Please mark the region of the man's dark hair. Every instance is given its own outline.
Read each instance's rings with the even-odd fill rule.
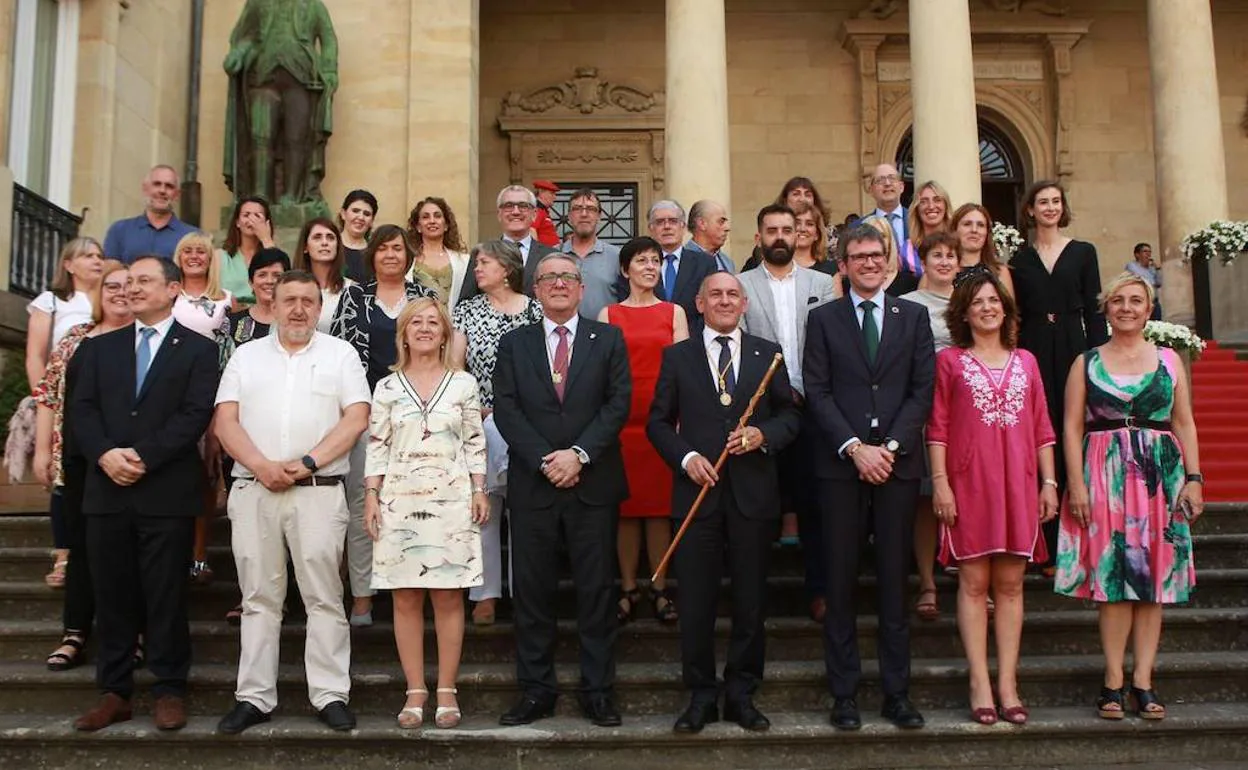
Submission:
[[[600,208],[601,204],[598,194],[591,188],[587,187],[582,187],[573,192],[569,199],[569,205],[573,202],[580,199],[592,199]]]
[[[756,223],[756,231],[761,233],[763,221],[767,216],[775,214],[786,214],[795,220],[796,216],[794,212],[788,205],[781,203],[773,203],[761,208],[758,213]]]
[[[860,222],[849,226],[847,230],[842,234],[838,243],[838,260],[842,263],[846,262],[848,246],[852,243],[869,242],[878,243],[887,253],[887,245],[881,232],[871,225]]]
[[[149,254],[140,255],[133,260],[131,264],[136,264],[141,261],[155,261],[162,267],[162,273],[166,283],[182,282],[183,278],[182,271],[172,260],[156,254]]]
[[[1133,249],[1133,253],[1137,255],[1144,249],[1147,248],[1151,249],[1151,245],[1146,242],[1140,242],[1135,245]]]

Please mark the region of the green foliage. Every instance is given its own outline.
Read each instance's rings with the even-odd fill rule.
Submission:
[[[26,376],[24,352],[16,349],[3,350],[3,367],[0,376],[0,452],[7,437],[8,423],[20,400],[30,394]]]

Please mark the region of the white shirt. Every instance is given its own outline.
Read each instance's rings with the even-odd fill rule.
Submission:
[[[855,310],[855,315],[861,329],[864,321],[865,311],[860,307],[862,302],[869,299],[876,304],[872,312],[874,318],[876,322],[877,331],[882,339],[882,329],[884,317],[883,306],[885,298],[885,293],[883,289],[879,290],[873,297],[861,297],[851,288],[849,293]],[[838,449],[838,455],[843,456],[846,449],[853,444],[861,441],[856,437],[844,442]]]
[[[555,329],[560,325],[548,318],[543,316],[543,326],[550,367],[553,373],[555,356],[560,337]],[[569,356],[568,361],[570,366],[579,318],[579,314],[572,316],[568,321],[561,325],[570,331],[567,338]]]
[[[156,331],[152,336],[149,344],[151,355],[149,362],[154,360],[174,321],[172,314],[161,321],[150,327],[141,321],[135,320],[135,347],[136,355],[143,342],[142,330],[146,328],[152,328]]]
[[[253,344],[239,346],[222,375],[215,403],[234,402],[238,404],[240,423],[259,451],[268,459],[281,462],[299,459],[313,449],[335,427],[348,405],[371,402],[371,394],[355,348],[345,341],[317,331],[307,346],[292,354],[283,347],[276,331]],[[321,476],[346,475],[349,469],[349,452],[331,461],[323,462],[316,474]],[[247,478],[255,474],[237,462],[233,472],[234,477]]]
[[[732,359],[731,364],[733,372],[734,380],[739,381],[741,350],[741,331],[739,327],[727,334],[715,330],[708,326],[704,326],[702,333],[709,371],[712,378],[712,382],[718,393],[719,387],[720,367],[718,363],[722,345],[717,339],[721,336],[727,336],[731,340],[728,345]],[[687,472],[687,465],[691,458],[698,454],[696,451],[690,451],[681,459],[681,468]]]
[[[344,278],[342,291],[335,293],[330,292],[328,288],[321,288],[322,305],[317,324],[317,331],[329,334],[332,321],[342,294],[346,288],[357,283],[349,278]]]
[[[93,304],[90,295],[85,292],[74,292],[67,301],[56,298],[51,291],[44,291],[27,305],[27,311],[31,316],[37,309],[51,316],[55,308],[55,315],[51,344],[53,348],[73,326],[92,321]]]
[[[764,264],[761,268],[768,280],[768,284],[776,311],[776,331],[778,338],[776,342],[780,345],[792,388],[804,394],[802,375],[802,351],[797,349],[797,308],[796,285],[797,265],[790,262],[789,271],[785,276],[777,278]]]
[[[527,260],[530,253],[533,239],[531,233],[520,240],[514,240],[507,236],[502,237],[504,241],[514,244],[520,249],[522,257],[522,263],[527,264]]]

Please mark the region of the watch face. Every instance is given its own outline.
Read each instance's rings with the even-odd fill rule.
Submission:
[[[899,442],[895,440],[890,440],[885,444],[885,448],[891,453],[895,453],[899,450],[900,446]]]

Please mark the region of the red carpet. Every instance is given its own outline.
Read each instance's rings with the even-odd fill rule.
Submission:
[[[1237,360],[1235,349],[1219,347],[1211,342],[1201,357],[1192,367],[1193,406],[1199,438],[1202,470],[1206,478],[1205,497],[1208,501],[1248,501],[1248,432],[1248,361]]]

